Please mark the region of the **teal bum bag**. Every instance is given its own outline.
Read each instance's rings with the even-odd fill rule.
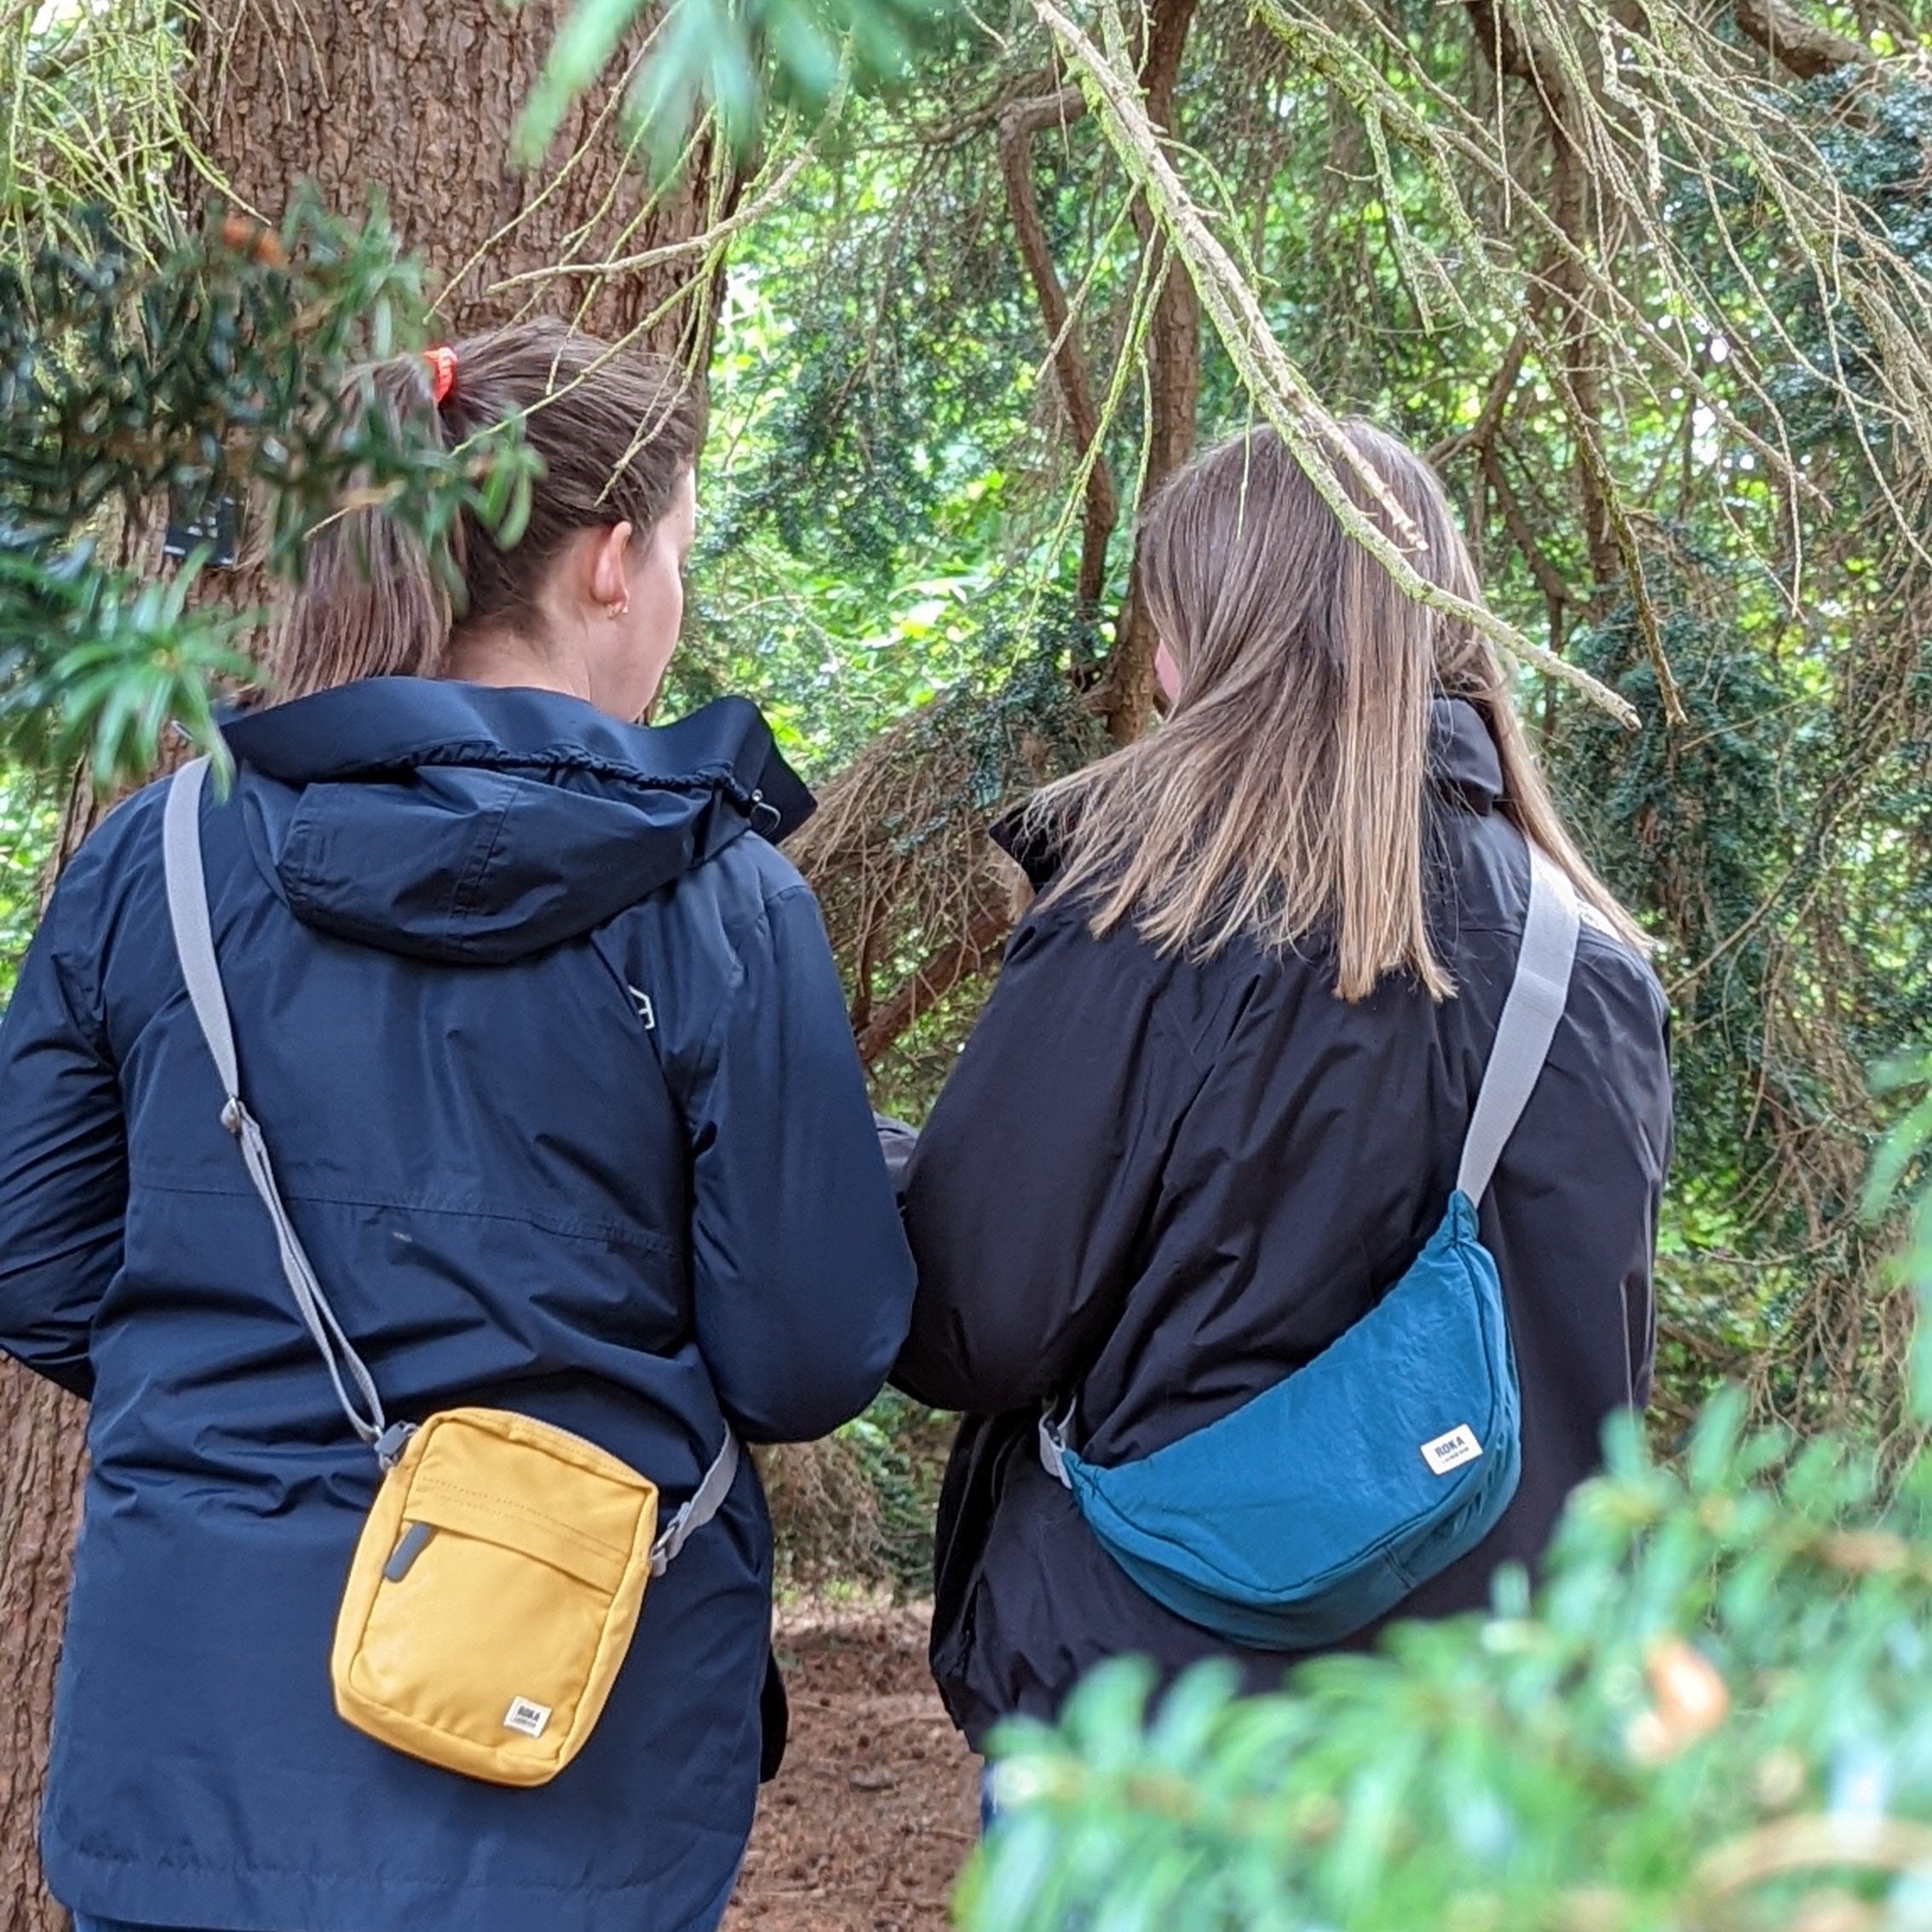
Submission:
[[[1532,845],[1528,914],[1517,963],[1465,1141],[1457,1184],[1440,1223],[1417,1260],[1373,1308],[1310,1362],[1220,1419],[1139,1460],[1109,1468],[1086,1462],[1066,1446],[1066,1417],[1041,1423],[1041,1461],[1067,1486],[1095,1535],[1136,1584],[1170,1611],[1235,1643],[1280,1652],[1329,1646],[1366,1625],[1483,1540],[1514,1497],[1521,1469],[1521,1396],[1497,1264],[1479,1238],[1477,1206],[1538,1078],[1566,1005],[1581,914],[1570,880]]]

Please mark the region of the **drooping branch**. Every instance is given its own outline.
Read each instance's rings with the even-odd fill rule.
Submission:
[[[1596,346],[1649,400],[1668,405],[1684,395],[1787,496],[1794,518],[1803,503],[1831,514],[1820,475],[1797,461],[1768,369],[1774,363],[1802,373],[1838,400],[1900,543],[1923,563],[1932,560],[1913,497],[1896,485],[1886,452],[1923,445],[1932,415],[1923,342],[1932,326],[1932,285],[1865,204],[1844,193],[1827,157],[1812,143],[1785,141],[1785,117],[1765,112],[1763,75],[1738,46],[1711,35],[1703,10],[1658,0],[1636,7],[1557,0],[1508,0],[1508,15],[1548,51],[1567,107],[1558,156],[1581,145],[1588,164],[1590,227],[1567,233],[1548,182],[1529,193],[1509,135],[1431,75],[1371,0],[1255,0],[1256,10],[1297,58],[1403,147],[1423,171],[1453,243],[1429,258],[1439,273],[1470,273],[1505,310],[1524,302],[1524,282],[1555,293],[1555,267],[1588,295]],[[1572,427],[1578,486],[1600,496],[1619,570],[1645,561],[1625,490],[1609,479],[1601,418],[1577,402],[1560,316],[1553,316],[1532,346]],[[1742,293],[1728,293],[1676,234],[1661,184],[1665,155],[1675,147],[1683,178],[1701,189]],[[1764,233],[1776,231],[1779,261],[1815,288],[1823,344],[1794,326],[1756,263]],[[1760,184],[1750,239],[1736,229],[1713,184],[1737,167]],[[1680,319],[1730,317],[1744,307],[1750,324],[1722,331],[1729,354],[1720,361]],[[1639,627],[1653,664],[1665,659],[1650,597],[1631,574]],[[1538,267],[1524,274],[1521,233],[1542,243]],[[1340,5],[1359,31],[1344,36],[1325,16]],[[1493,198],[1494,215],[1484,215],[1469,195],[1474,184]],[[1848,341],[1844,325],[1854,321],[1872,348]]]
[[[1104,585],[1108,542],[1118,516],[1118,497],[1105,454],[1095,448],[1101,432],[1100,415],[1069,302],[1051,254],[1032,179],[1032,142],[1037,135],[1053,125],[1065,126],[1085,114],[1085,101],[1078,89],[1071,87],[1009,105],[999,116],[998,142],[1002,170],[1020,250],[1041,311],[1078,460],[1085,465],[1085,507],[1077,593],[1084,608],[1096,605]]]
[[[1632,599],[1638,631],[1652,664],[1665,716],[1673,726],[1687,722],[1682,702],[1665,650],[1658,613],[1646,581],[1642,552],[1601,440],[1603,351],[1595,307],[1599,279],[1588,272],[1590,173],[1581,139],[1581,103],[1573,78],[1556,55],[1510,20],[1499,0],[1469,0],[1469,11],[1478,42],[1496,74],[1525,81],[1534,89],[1551,152],[1549,213],[1571,246],[1549,261],[1543,282],[1561,306],[1555,355],[1542,358],[1571,426],[1575,448],[1574,468],[1591,578],[1590,607],[1600,614],[1611,589],[1620,574]],[[1532,315],[1527,333],[1541,336]]]
[[[1471,185],[1486,184],[1543,244],[1548,256],[1570,258],[1586,274],[1596,270],[1538,198],[1522,195],[1504,143],[1461,101],[1453,98],[1417,66],[1406,45],[1391,34],[1371,0],[1343,0],[1383,60],[1406,62],[1399,86],[1359,43],[1309,14],[1297,0],[1252,0],[1257,14],[1308,72],[1319,76],[1360,114],[1375,116],[1423,171],[1454,239],[1457,267],[1475,275],[1492,297],[1508,310],[1525,299],[1518,277],[1495,266],[1492,236],[1479,224],[1468,199]],[[1824,506],[1819,486],[1712,382],[1710,371],[1638,297],[1612,277],[1598,275],[1596,295],[1616,319],[1618,336],[1638,343],[1711,414],[1712,421],[1789,487]],[[1729,366],[1757,401],[1768,407],[1771,399],[1735,356]],[[1657,235],[1659,262],[1672,273],[1682,269]]]
[[[1559,302],[1558,340],[1560,366],[1550,372],[1571,401],[1577,446],[1576,475],[1593,585],[1591,601],[1596,604],[1609,591],[1621,560],[1612,525],[1612,509],[1602,484],[1603,469],[1586,447],[1597,435],[1601,413],[1601,355],[1592,298],[1596,284],[1586,270],[1590,175],[1579,143],[1578,101],[1561,60],[1517,26],[1498,0],[1468,0],[1475,39],[1495,73],[1525,82],[1537,98],[1552,156],[1548,210],[1572,247],[1546,263],[1544,284]]]
[[[918,123],[912,130],[914,138],[922,147],[940,149],[954,147],[997,126],[1003,114],[1015,102],[1051,92],[1056,78],[1053,70],[1043,67],[1019,74],[1003,74],[990,95],[959,112],[933,121]]]
[[[878,1062],[916,1021],[970,977],[991,969],[1015,911],[1015,869],[986,834],[986,820],[1042,784],[1078,768],[1104,750],[1091,710],[1054,658],[1019,703],[1010,689],[958,687],[881,733],[819,791],[819,812],[788,842],[787,852],[817,894],[830,937],[854,986],[850,1011],[855,1038],[868,1064]]]

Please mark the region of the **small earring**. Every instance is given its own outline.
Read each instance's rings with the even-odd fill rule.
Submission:
[[[630,607],[627,600],[614,600],[605,606],[606,616],[613,621],[627,614]]]

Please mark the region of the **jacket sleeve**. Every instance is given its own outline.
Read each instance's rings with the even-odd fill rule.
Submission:
[[[698,1340],[726,1410],[743,1437],[764,1441],[808,1440],[824,1435],[860,1412],[882,1388],[906,1331],[913,1272],[847,1019],[842,991],[814,900],[802,883],[773,893],[739,950],[737,974],[687,1098],[693,1148],[693,1288]]]
[[[1129,934],[1095,941],[1078,917],[1060,908],[1021,927],[1002,968],[1000,979],[919,1137],[907,1177],[905,1212],[920,1278],[910,1334],[893,1376],[900,1388],[934,1406],[992,1416],[1058,1398],[1083,1373],[1118,1315],[1133,1278],[1138,1243],[1158,1201],[1168,1147],[1202,1079],[1188,1051],[1163,1031],[1144,955]]]
[[[103,1035],[73,986],[59,956],[60,929],[68,912],[68,894],[58,890],[20,970],[14,998],[0,1023],[0,1349],[78,1395],[90,1395],[89,1329],[101,1297],[120,1264],[128,1191],[124,1124],[118,1078]]]

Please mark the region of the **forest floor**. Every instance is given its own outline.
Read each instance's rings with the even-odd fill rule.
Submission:
[[[791,1702],[790,1745],[780,1776],[763,1791],[745,1865],[722,1932],[945,1932],[948,1899],[958,1869],[977,1840],[977,1763],[946,1717],[925,1664],[928,1606],[841,1608],[818,1605],[780,1613],[775,1644]]]

